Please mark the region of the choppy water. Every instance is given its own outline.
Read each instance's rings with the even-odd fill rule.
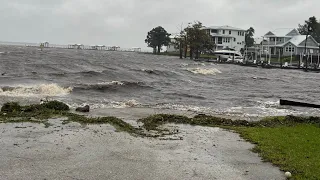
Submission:
[[[319,87],[320,74],[291,70],[280,70],[245,67],[234,65],[219,65],[211,63],[183,60],[173,57],[120,52],[55,49],[46,49],[42,52],[35,48],[7,46],[0,46],[0,104],[9,101],[18,101],[22,103],[38,103],[40,98],[47,97],[64,101],[73,107],[89,103],[93,108],[129,108],[133,107],[171,109],[216,114],[220,114],[245,117],[250,117],[272,115],[301,114],[318,115],[320,111],[315,109],[284,107],[279,107],[279,99],[283,98],[320,104]]]

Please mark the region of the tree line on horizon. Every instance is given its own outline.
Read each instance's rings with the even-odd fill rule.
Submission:
[[[175,37],[173,42],[171,42],[170,34],[161,26],[156,27],[149,31],[145,40],[145,42],[149,47],[153,48],[153,54],[160,54],[162,47],[171,44],[176,48],[180,50],[180,58],[187,57],[187,53],[188,51],[191,59],[198,59],[201,53],[211,53],[216,46],[211,40],[211,37],[204,28],[204,27],[200,21],[196,21],[192,23],[190,23],[177,35]],[[308,34],[314,37],[317,42],[320,42],[320,21],[317,20],[315,16],[312,16],[302,24],[298,24],[298,30],[303,36]],[[254,38],[255,31],[253,27],[250,27],[245,33],[245,48],[254,46],[255,42],[253,36]]]

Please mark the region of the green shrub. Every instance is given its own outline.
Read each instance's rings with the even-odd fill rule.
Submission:
[[[54,100],[55,101],[50,101],[43,104],[41,105],[44,107],[48,109],[50,109],[60,111],[68,111],[70,109],[69,106],[62,102]]]
[[[4,104],[1,109],[1,112],[5,112],[9,113],[16,112],[20,112],[21,110],[21,106],[16,102],[8,102]]]

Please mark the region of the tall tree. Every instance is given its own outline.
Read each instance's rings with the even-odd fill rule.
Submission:
[[[185,29],[186,38],[186,42],[190,49],[190,59],[193,59],[193,55],[195,52],[196,57],[194,58],[198,59],[201,52],[213,49],[214,45],[212,41],[210,41],[211,38],[209,34],[204,30],[201,22],[197,21],[196,22],[190,25],[186,28]]]
[[[246,31],[245,36],[245,41],[246,47],[250,47],[254,45],[254,39],[253,37],[255,33],[255,31],[253,27],[251,27]]]
[[[170,39],[170,35],[163,27],[159,26],[155,28],[148,32],[147,37],[144,42],[148,44],[148,47],[152,47],[154,49],[154,53],[156,53],[156,49],[159,55],[162,46],[168,46],[171,40]]]
[[[181,31],[179,35],[177,35],[174,37],[174,41],[170,43],[174,45],[175,49],[179,49],[180,60],[181,58],[182,60],[183,54],[183,49],[185,42],[185,36],[184,31]]]
[[[320,23],[316,18],[314,15],[312,18],[311,16],[308,20],[307,19],[303,25],[299,24],[298,31],[301,33],[299,34],[305,35],[309,34],[310,35],[319,43],[320,43]],[[311,29],[311,33],[310,30],[308,33],[308,27],[312,28]]]

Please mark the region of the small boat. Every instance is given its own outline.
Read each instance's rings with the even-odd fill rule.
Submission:
[[[236,60],[240,60],[244,58],[243,57],[241,53],[233,49],[227,48],[229,49],[224,49],[215,51],[214,54],[214,55],[218,57],[218,60],[223,61],[223,60],[226,61],[231,59],[232,60],[234,56],[235,61]]]

